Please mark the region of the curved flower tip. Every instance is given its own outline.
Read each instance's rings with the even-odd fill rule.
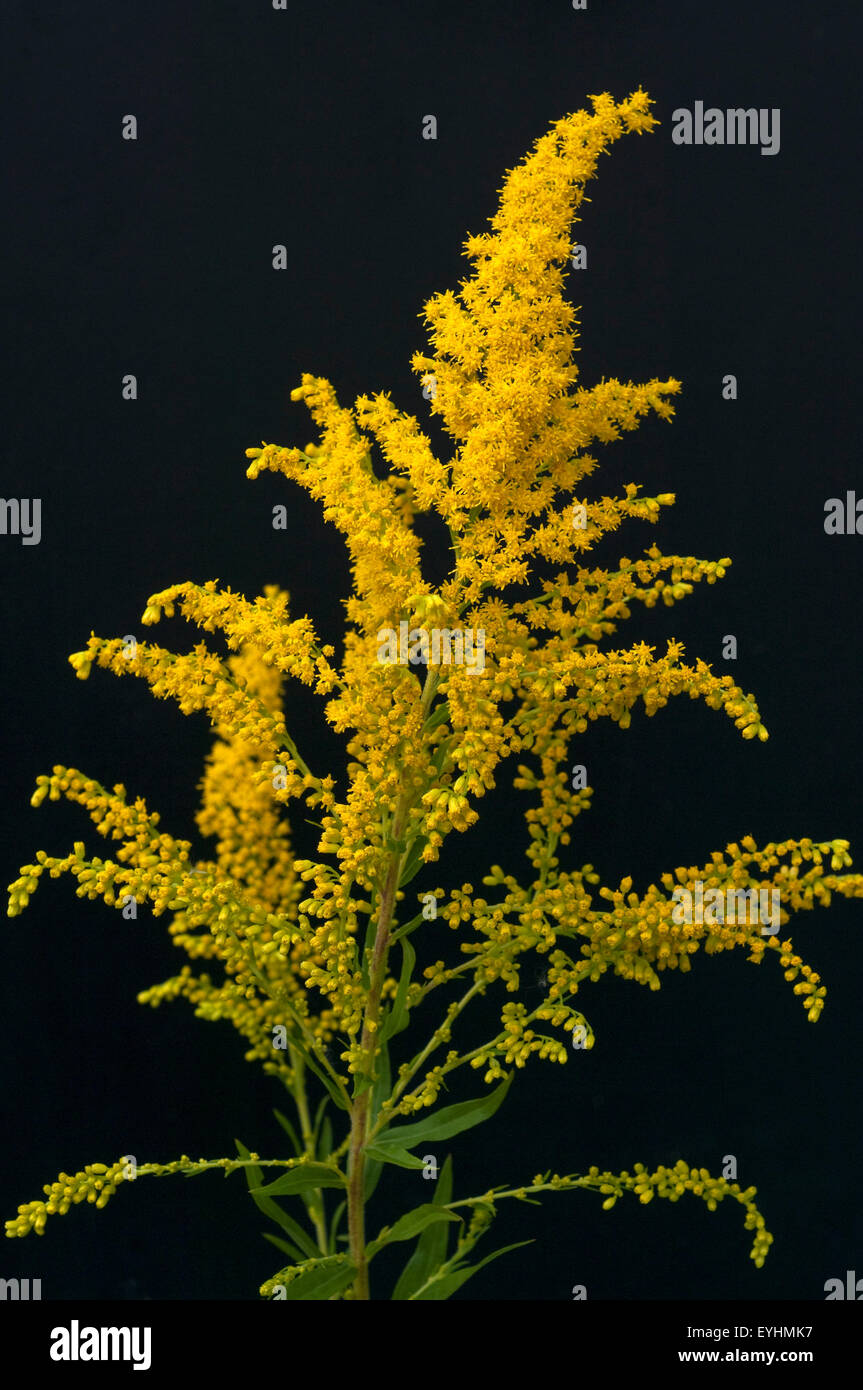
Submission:
[[[87,651],[80,651],[70,655],[67,661],[72,665],[78,679],[86,680],[90,673],[93,657],[91,652]]]

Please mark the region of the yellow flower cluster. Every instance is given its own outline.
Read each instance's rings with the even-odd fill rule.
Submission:
[[[728,1196],[742,1205],[746,1212],[744,1228],[754,1232],[750,1257],[758,1268],[763,1266],[773,1239],[754,1200],[758,1190],[753,1186],[743,1190],[737,1182],[712,1176],[706,1168],[691,1167],[681,1159],[672,1167],[660,1166],[650,1173],[642,1163],[636,1163],[631,1174],[627,1169],[618,1174],[603,1172],[593,1165],[586,1176],[579,1178],[539,1175],[534,1178],[534,1186],[521,1190],[527,1193],[541,1188],[563,1190],[573,1186],[597,1190],[604,1195],[603,1209],[610,1211],[625,1191],[633,1192],[645,1206],[656,1196],[674,1203],[687,1193],[700,1197],[712,1212]]]
[[[85,1169],[73,1175],[61,1173],[56,1181],[43,1187],[47,1201],[38,1200],[18,1206],[18,1217],[5,1223],[7,1237],[23,1237],[33,1230],[42,1236],[49,1215],[66,1213],[72,1205],[86,1201],[100,1208],[104,1207],[128,1172],[129,1160],[123,1157],[111,1166],[98,1163],[88,1165]]]
[[[423,587],[419,563],[419,541],[411,528],[403,505],[404,490],[374,476],[369,443],[358,429],[351,412],[339,405],[333,388],[326,380],[304,373],[301,387],[292,392],[292,400],[304,400],[321,432],[321,443],[302,450],[263,444],[261,449],[248,449],[245,454],[252,459],[246,474],[253,479],[263,470],[277,471],[305,486],[311,496],[323,504],[325,520],[332,521],[344,535],[350,555],[355,595],[346,605],[348,618],[370,638],[404,606],[410,594]]]
[[[507,890],[497,904],[457,891],[441,910],[451,927],[469,921],[476,935],[462,942],[461,951],[473,959],[469,968],[480,986],[502,978],[511,993],[521,988],[520,961],[534,952],[548,958],[545,999],[528,1017],[522,1005],[505,1005],[502,1016],[503,1035],[489,1042],[471,1061],[476,1067],[501,1057],[508,1063],[526,1057],[523,1037],[539,1055],[565,1060],[565,1052],[542,1044],[524,1024],[546,1017],[568,1029],[587,1025],[565,1005],[585,982],[598,980],[606,971],[659,989],[659,973],[667,969],[690,970],[690,958],[702,947],[709,955],[744,945],[750,961],[759,964],[769,950],[778,955],[786,976],[805,1005],[810,1022],[818,1019],[826,992],[818,975],[795,954],[792,941],[778,938],[778,926],[788,924],[790,913],[829,904],[832,894],[863,898],[863,875],[831,872],[850,865],[847,841],[786,841],[759,849],[749,835],[702,867],[679,868],[640,895],[633,891],[631,878],[624,879],[616,891],[600,886],[599,893],[611,906],[596,911],[589,888],[599,880],[589,864],[580,872],[558,872],[556,856],[544,855],[542,879],[525,889],[496,865],[483,882]],[[707,911],[689,922],[676,910],[675,885],[692,894],[699,885],[706,901],[715,889],[725,898],[730,891],[740,908],[727,921]],[[426,970],[427,992],[465,972],[465,965],[448,971],[440,961]],[[765,936],[758,905],[775,900],[779,908],[776,925]],[[574,959],[561,945],[569,940],[578,945],[580,959]],[[486,1074],[489,1081],[502,1074],[496,1060]],[[589,1028],[583,1046],[593,1045]],[[557,835],[554,824],[547,831],[551,840]]]
[[[39,777],[32,804],[64,796],[86,807],[101,834],[123,842],[114,859],[88,858],[81,842],[64,858],[53,858],[40,851],[35,864],[24,866],[9,891],[9,916],[23,911],[44,872],[55,878],[65,871],[77,878],[77,893],[124,910],[129,901],[149,906],[155,916],[171,911],[170,935],[191,958],[220,960],[227,976],[219,983],[206,974],[195,977],[187,966],[175,977],[140,994],[139,1001],[154,1006],[169,998],[186,997],[202,1019],[228,1019],[250,1045],[245,1056],[289,1082],[293,1075],[288,1048],[274,1047],[274,1027],[283,1027],[294,1044],[310,1037],[321,1051],[331,1040],[337,1017],[328,1007],[312,1011],[304,975],[318,964],[318,944],[303,941],[296,927],[302,886],[294,861],[287,822],[279,815],[278,794],[261,775],[271,731],[282,721],[280,664],[289,665],[288,643],[272,642],[266,654],[249,644],[224,662],[226,677],[258,715],[254,724],[214,705],[209,709],[218,737],[208,758],[203,782],[199,829],[216,840],[216,860],[191,863],[190,844],[158,831],[159,816],[149,813],[142,797],[129,806],[121,783],[110,791],[76,770],[57,766],[50,777]],[[157,605],[165,609],[174,601],[209,604],[210,589],[198,592],[161,594],[149,603],[151,621]],[[332,779],[307,779],[319,801],[331,798]],[[96,660],[117,661],[122,674],[132,663],[120,655],[104,657],[104,643]],[[255,745],[246,732],[264,733],[268,743]],[[270,602],[280,602],[277,590],[271,590]],[[260,625],[254,634],[264,640]]]
[[[156,697],[176,699],[180,710],[187,714],[205,709],[213,722],[276,756],[284,745],[286,732],[283,717],[272,713],[232,679],[227,665],[203,643],[198,643],[190,654],[177,654],[153,644],[138,642],[132,654],[122,639],[101,639],[92,634],[86,649],[69,657],[79,679],[87,679],[93,664],[119,675],[144,676]]]
[[[288,622],[289,595],[275,586],[267,586],[263,596],[251,602],[227,588],[219,591],[216,581],[208,581],[204,586],[188,583],[175,585],[150,597],[141,620],[145,624],[153,625],[163,616],[172,617],[178,605],[182,615],[207,632],[222,631],[232,652],[253,647],[265,666],[273,666],[283,674],[293,676],[322,694],[328,693],[339,681],[328,659],[335,654],[331,645],[319,648],[311,620],[307,617]]]
[[[102,1209],[122,1182],[132,1182],[142,1177],[155,1176],[193,1175],[211,1170],[221,1170],[227,1175],[239,1168],[260,1162],[258,1153],[251,1153],[244,1159],[193,1160],[184,1154],[178,1159],[164,1164],[150,1163],[138,1165],[132,1156],[124,1156],[111,1165],[93,1163],[73,1175],[61,1173],[56,1181],[43,1186],[47,1201],[38,1200],[18,1206],[18,1217],[5,1222],[5,1233],[8,1238],[24,1237],[33,1231],[42,1236],[49,1216],[67,1213],[71,1206],[85,1201]],[[296,1160],[264,1160],[268,1165],[289,1168],[295,1166]]]

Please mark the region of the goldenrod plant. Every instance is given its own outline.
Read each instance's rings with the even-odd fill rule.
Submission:
[[[700,867],[677,867],[639,894],[628,877],[612,888],[573,858],[572,827],[592,795],[569,774],[579,736],[599,718],[627,728],[639,704],[648,717],[682,693],[725,712],[746,739],[767,739],[755,699],[670,640],[663,655],[645,643],[614,645],[614,635],[636,606],[671,605],[722,577],[731,561],[664,554],[654,545],[611,569],[586,565],[585,554],[625,521],[656,523],[675,495],[646,496],[631,482],[617,496],[597,496],[592,445],[614,441],[651,412],[670,421],[679,380],[578,385],[575,312],[564,293],[573,224],[600,155],[623,134],[652,132],[651,99],[640,88],[624,101],[594,95],[591,107],[559,119],[506,177],[491,228],[464,243],[471,270],[456,292],[436,293],[424,307],[431,351],[411,359],[429,409],[453,444],[450,458],[438,458],[428,432],[384,392],[341,406],[329,381],[305,374],[292,399],[306,403],[319,434],[314,444],[247,449],[249,478],[271,469],[306,489],[344,536],[352,567],[343,648],[338,655],[277,586],[250,600],[215,582],[176,584],[149,598],[141,620],[149,627],[176,613],[224,641],[221,653],[202,640],[184,655],[149,642],[92,637],[70,660],[80,680],[94,667],[144,677],[156,695],[209,715],[216,737],[204,771],[198,829],[213,842],[212,857],[195,861],[190,843],[167,832],[142,800],[62,765],[38,779],[33,805],[65,797],[85,807],[101,835],[119,844],[113,858],[93,857],[80,842],[63,858],[39,852],[10,888],[9,915],[21,914],[43,875],[72,874],[80,895],[130,914],[147,904],[190,960],[174,977],[139,994],[144,1005],[185,997],[201,1019],[230,1021],[245,1040],[247,1056],[284,1087],[291,1116],[275,1111],[289,1154],[265,1159],[237,1142],[237,1157],[138,1163],[131,1155],[61,1175],[5,1225],[9,1237],[43,1232],[49,1217],[85,1200],[102,1208],[121,1184],[151,1176],[244,1170],[255,1205],[273,1222],[284,1265],[260,1286],[264,1298],[446,1300],[501,1251],[473,1256],[500,1203],[580,1188],[599,1194],[606,1209],[631,1192],[643,1203],[695,1194],[713,1211],[726,1197],[742,1205],[758,1268],[772,1243],[754,1191],[682,1160],[667,1168],[510,1176],[478,1195],[454,1197],[450,1139],[492,1117],[529,1061],[565,1064],[575,1048],[592,1048],[595,1036],[580,1007],[584,986],[608,972],[658,990],[663,970],[690,971],[695,956],[742,948],[752,963],[773,959],[816,1022],[826,989],[780,931],[792,913],[863,893],[844,841],[733,842]],[[462,883],[458,838],[477,822],[481,799],[507,775],[525,798],[527,875],[496,863]],[[287,726],[289,682],[310,687],[347,754],[335,775],[310,767]],[[427,1198],[373,1233],[365,1210],[378,1184],[384,1209],[391,1164],[415,1171]],[[449,531],[452,568],[439,588],[424,578],[415,514],[434,513]],[[452,929],[450,957],[418,967],[415,945],[432,919]],[[314,859],[294,858],[287,810],[319,827]],[[400,1241],[405,1257],[394,1287],[378,1287],[372,1266],[379,1251]],[[492,1036],[470,1036],[471,1004],[487,995],[502,996]],[[473,1098],[445,1104],[448,1077],[462,1070]],[[525,967],[534,981],[538,956],[544,968],[539,1002],[522,988]],[[781,906],[766,922],[757,910],[767,894]],[[447,854],[457,883],[440,886]]]

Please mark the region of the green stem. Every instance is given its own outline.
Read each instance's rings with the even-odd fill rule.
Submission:
[[[151,1163],[138,1165],[136,1169],[136,1177],[149,1176],[166,1176],[176,1173],[189,1173],[195,1175],[208,1171],[217,1169],[230,1173],[246,1167],[281,1167],[290,1169],[300,1166],[297,1159],[263,1159],[259,1158],[245,1159],[197,1160],[185,1159],[177,1160],[167,1164],[159,1164]],[[329,1164],[336,1173],[336,1164]]]
[[[357,1270],[354,1288],[356,1299],[368,1300],[370,1296],[364,1225],[364,1148],[368,1135],[372,1087],[368,1084],[353,1105],[348,1165],[348,1219],[351,1259]],[[361,1040],[365,1063],[359,1077],[370,1078],[379,1028],[381,992],[385,975],[388,944],[394,911],[396,890],[404,851],[393,850],[391,856],[379,903],[379,911],[369,979],[369,986]],[[409,807],[406,796],[401,794],[392,824],[392,837],[399,841],[403,833]]]
[[[381,995],[386,973],[387,959],[399,881],[408,849],[392,848],[380,894],[377,923],[369,976],[369,985],[361,1037],[362,1064],[358,1075],[367,1084],[352,1105],[348,1168],[348,1223],[350,1255],[357,1272],[353,1287],[355,1299],[370,1300],[364,1219],[364,1185],[365,1163],[364,1147],[368,1139],[371,1112],[372,1078],[379,1034]],[[412,802],[410,792],[400,790],[388,837],[398,843],[402,843]],[[434,695],[439,676],[428,670],[423,688],[421,712],[424,719]]]

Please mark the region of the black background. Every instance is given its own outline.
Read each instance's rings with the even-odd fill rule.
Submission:
[[[502,178],[552,122],[605,90],[619,100],[643,84],[662,126],[611,146],[574,232],[588,247],[589,269],[569,278],[581,319],[580,381],[680,378],[674,423],[653,420],[601,452],[603,492],[632,480],[679,497],[657,529],[631,523],[596,556],[600,563],[648,547],[735,561],[723,583],[623,626],[621,643],[675,637],[757,695],[771,740],[747,744],[724,715],[684,698],[627,731],[594,725],[574,750],[596,792],[563,863],[594,862],[608,884],[631,872],[639,889],[676,864],[701,864],[733,838],[846,837],[863,865],[858,742],[860,538],[824,535],[824,500],[863,485],[858,459],[859,24],[848,5],[630,3],[476,0],[469,4],[320,3],[274,11],[268,1],[34,7],[6,6],[6,324],[3,496],[42,497],[42,543],[1,536],[3,869],[9,882],[40,847],[63,855],[77,838],[103,852],[86,812],[61,803],[29,808],[34,779],[58,761],[147,798],[170,832],[192,837],[207,725],[99,670],[80,683],[65,660],[90,635],[138,634],[147,595],[175,581],[215,578],[251,596],[274,581],[338,644],[349,572],[342,540],[301,490],[274,475],[247,481],[245,447],[314,437],[305,408],[288,400],[304,369],[330,378],[343,402],[382,389],[424,421],[429,414],[408,357],[426,346],[419,315],[426,299],[467,273],[460,246],[494,211]],[[611,978],[582,996],[598,1045],[560,1067],[532,1063],[493,1122],[453,1142],[457,1197],[536,1174],[687,1160],[720,1173],[724,1154],[736,1155],[742,1183],[754,1183],[775,1244],[763,1270],[753,1269],[739,1207],[622,1201],[608,1214],[592,1194],[549,1195],[540,1207],[503,1206],[486,1247],[537,1238],[477,1277],[458,1298],[565,1300],[583,1283],[590,1299],[823,1299],[824,1281],[863,1266],[859,1102],[862,903],[840,901],[791,927],[797,947],[829,986],[825,1013],[814,1027],[775,963],[698,955],[691,975],[666,974],[659,994]],[[127,922],[102,904],[77,900],[69,878],[45,882],[23,917],[7,920],[2,949],[2,1216],[65,1171],[133,1152],[140,1161],[232,1154],[234,1135],[265,1156],[284,1156],[271,1106],[285,1104],[275,1084],[247,1064],[231,1027],[197,1022],[184,1002],[144,1011],[134,994],[180,968],[162,919]],[[99,1211],[76,1207],[39,1237],[4,1244],[1,1276],[42,1278],[44,1298],[250,1299],[279,1265],[240,1176],[142,1181]],[[414,887],[476,883],[494,858],[524,877],[522,795],[501,775],[476,831],[448,842],[449,855]],[[781,149],[674,146],[671,113],[694,104],[781,108]],[[309,760],[341,774],[341,748],[312,696],[291,691],[288,722]],[[421,1177],[392,1170],[391,1199],[372,1208],[372,1228],[427,1197]],[[439,579],[446,551],[428,525],[427,574]],[[169,645],[197,640],[174,622],[149,635]],[[139,400],[121,400],[123,374],[137,375]],[[271,527],[275,503],[288,503],[289,531]],[[724,374],[738,376],[739,400],[721,400]],[[723,635],[738,637],[737,664],[722,661]],[[288,246],[288,270],[271,269],[273,244]],[[385,1298],[395,1266],[381,1263],[376,1296]],[[137,142],[120,138],[124,114],[138,117]],[[436,142],[420,138],[426,113],[440,122]],[[312,851],[311,831],[298,826],[297,851]],[[473,1072],[449,1099],[476,1093]]]

